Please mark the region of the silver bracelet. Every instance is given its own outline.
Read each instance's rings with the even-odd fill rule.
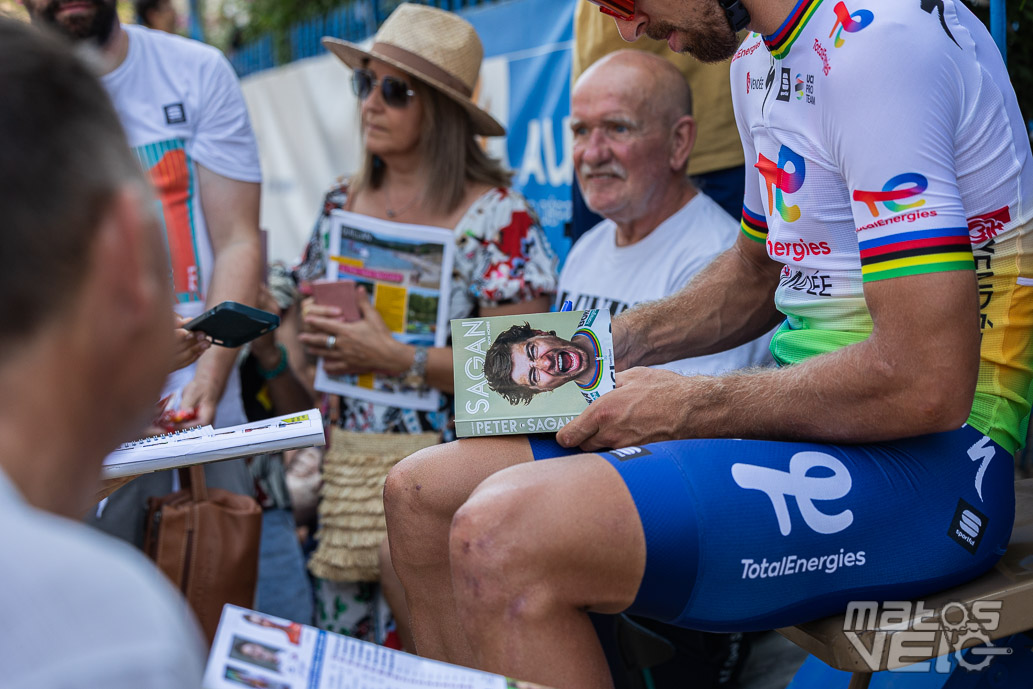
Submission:
[[[413,363],[403,376],[403,383],[408,387],[415,389],[421,388],[425,385],[428,350],[426,346],[415,346]]]

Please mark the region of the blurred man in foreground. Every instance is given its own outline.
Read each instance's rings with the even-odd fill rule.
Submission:
[[[4,218],[5,269],[1,273],[0,387],[5,391],[0,408],[0,614],[8,631],[0,650],[3,686],[20,689],[82,687],[175,689],[199,686],[203,658],[200,640],[185,604],[141,554],[74,521],[91,504],[103,458],[118,442],[139,432],[146,422],[173,358],[171,297],[168,268],[149,186],[127,144],[114,110],[99,82],[69,50],[24,24],[0,19],[0,196],[0,217]]]

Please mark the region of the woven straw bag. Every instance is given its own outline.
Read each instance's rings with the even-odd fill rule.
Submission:
[[[419,450],[440,443],[440,433],[397,434],[359,433],[333,428],[329,449],[324,458],[321,500],[318,510],[320,528],[316,535],[319,544],[309,563],[309,569],[316,577],[336,581],[375,581],[379,579],[378,549],[386,534],[383,500],[383,488],[387,474],[396,463]]]

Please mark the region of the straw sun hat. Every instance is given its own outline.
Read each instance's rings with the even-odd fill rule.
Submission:
[[[404,3],[397,7],[382,25],[374,38],[373,44],[368,51],[353,43],[330,37],[323,37],[322,44],[352,69],[361,68],[366,60],[373,58],[384,62],[418,79],[448,96],[464,108],[471,116],[475,133],[487,136],[505,136],[505,128],[489,114],[474,103],[472,98],[479,74],[483,51],[482,45],[472,25],[454,13],[427,6]]]

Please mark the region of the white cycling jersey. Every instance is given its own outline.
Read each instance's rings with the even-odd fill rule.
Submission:
[[[1033,365],[1029,334],[1033,319],[1033,261],[1030,249],[1033,212],[1033,173],[1029,141],[1004,62],[983,24],[958,0],[801,0],[774,36],[749,35],[733,59],[731,71],[733,101],[748,163],[742,230],[748,238],[765,243],[770,257],[784,265],[775,303],[788,318],[771,343],[775,358],[786,365],[866,339],[873,328],[862,290],[867,282],[941,271],[975,270],[979,277],[983,324],[983,363],[971,422],[1006,447],[1017,447],[1028,405]]]

